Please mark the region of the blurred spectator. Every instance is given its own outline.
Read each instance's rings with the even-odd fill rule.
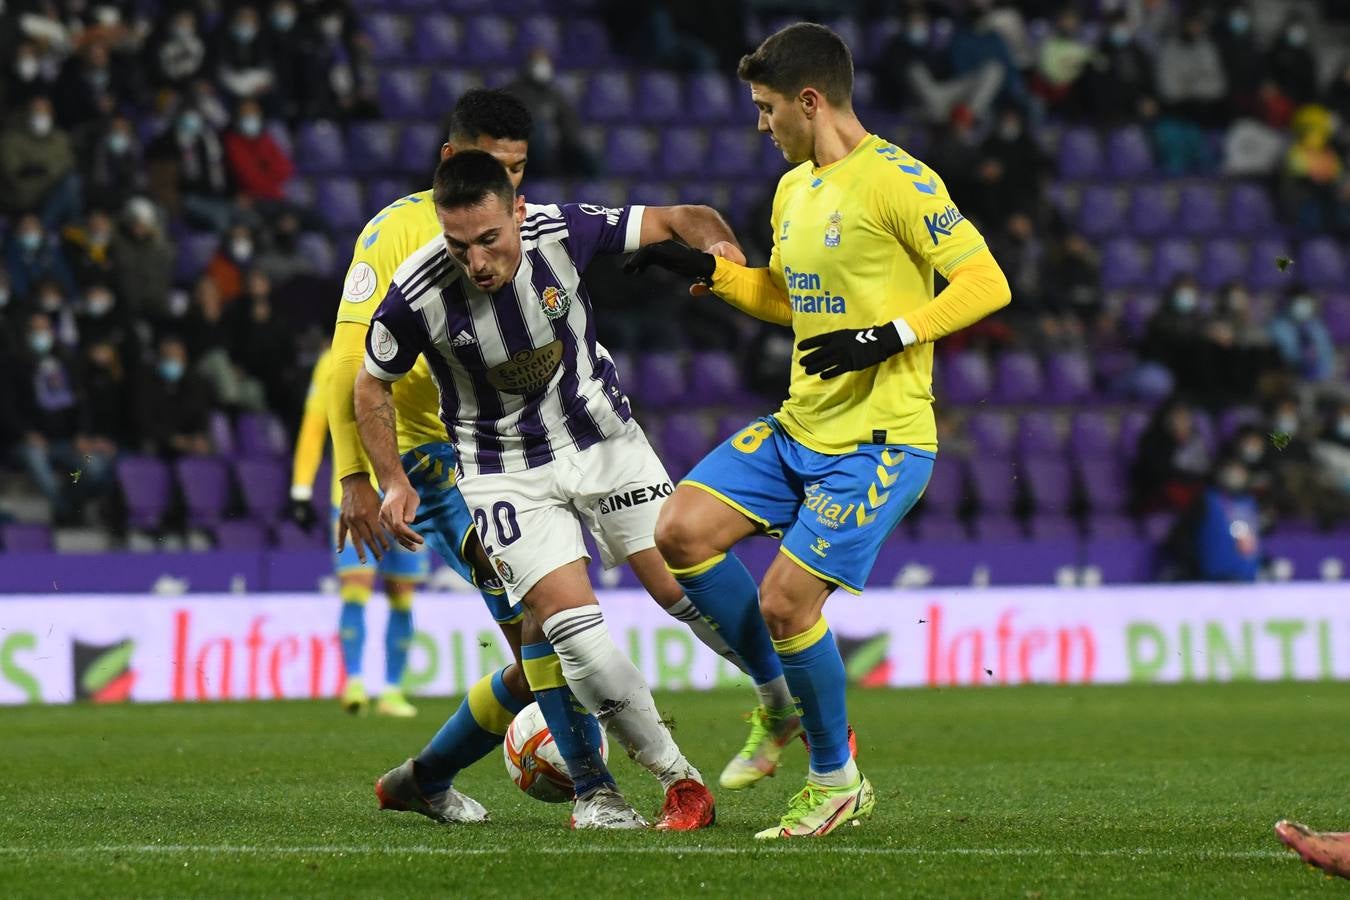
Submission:
[[[1100,263],[1097,251],[1082,235],[1075,232],[1054,243],[1048,257],[1048,272],[1045,283],[1054,296],[1050,299],[1056,309],[1072,314],[1085,324],[1095,323],[1101,317],[1103,300],[1100,284]]]
[[[234,302],[243,292],[243,272],[253,264],[256,247],[254,232],[247,225],[235,225],[226,233],[207,266],[206,276],[212,280],[223,303],[227,306]]]
[[[1241,282],[1231,282],[1222,289],[1205,326],[1205,335],[1223,351],[1217,376],[1227,398],[1237,401],[1256,395],[1265,375],[1281,367],[1281,361],[1274,349],[1268,332],[1255,318],[1250,294]]]
[[[37,283],[34,290],[32,308],[48,317],[53,330],[58,348],[65,350],[73,350],[79,342],[78,324],[75,314],[75,294],[64,289],[60,283],[52,279],[44,279]]]
[[[133,194],[145,192],[148,184],[144,166],[143,150],[130,120],[123,116],[115,116],[102,127],[93,131],[89,145],[80,151],[84,198],[88,206],[119,210]]]
[[[1049,166],[1045,156],[1026,129],[1022,112],[1014,106],[999,112],[996,128],[980,147],[981,160],[976,171],[977,187],[968,198],[963,199],[963,211],[981,221],[1004,217],[1014,212],[1026,214],[1034,220],[1038,214]]]
[[[138,426],[139,436],[151,452],[170,458],[186,455],[205,455],[212,451],[207,433],[210,409],[210,398],[206,383],[191,371],[186,347],[181,339],[175,336],[164,336],[159,342],[157,360],[152,369],[143,376],[137,389],[139,405]]]
[[[970,109],[958,105],[953,110],[950,120],[945,127],[938,132],[928,153],[929,158],[943,160],[944,180],[955,203],[974,218],[983,213],[980,192],[982,188],[977,170],[981,159],[981,147],[974,117]]]
[[[301,224],[299,216],[294,211],[287,211],[280,216],[272,230],[271,239],[256,258],[255,267],[266,275],[274,285],[283,286],[296,276],[318,274],[315,262],[300,249]]]
[[[369,118],[378,114],[378,104],[375,99],[376,74],[371,61],[368,39],[358,33],[348,18],[348,13],[341,5],[320,7],[310,48],[311,54],[311,70],[304,75],[309,88],[307,113],[314,117],[347,120]]]
[[[37,216],[31,213],[22,216],[14,227],[7,243],[5,264],[13,291],[21,298],[27,299],[42,279],[54,279],[67,291],[74,291],[74,281],[67,261],[60,247],[49,238]]]
[[[1000,230],[987,232],[991,235],[990,247],[1007,277],[1018,302],[1017,310],[1032,314],[1041,314],[1045,305],[1045,262],[1046,250],[1029,216],[1023,212],[1015,212],[1009,216]]]
[[[1076,92],[1082,75],[1093,54],[1093,48],[1080,36],[1081,20],[1075,7],[1070,4],[1059,10],[1052,33],[1040,44],[1034,86],[1037,93],[1051,109],[1063,107],[1076,112],[1080,98]]]
[[[1097,52],[1090,59],[1082,84],[1083,105],[1081,111],[1108,125],[1118,125],[1135,121],[1155,95],[1153,61],[1137,40],[1136,32],[1127,16],[1121,14],[1110,21],[1102,36]]]
[[[1234,435],[1226,449],[1226,455],[1239,459],[1247,469],[1250,490],[1264,506],[1272,502],[1275,482],[1275,475],[1271,457],[1272,453],[1269,437],[1265,431],[1255,425],[1243,425]]]
[[[198,30],[196,14],[189,5],[176,9],[171,16],[152,33],[148,43],[148,54],[153,75],[158,86],[181,89],[198,76],[206,63],[207,49]]]
[[[95,281],[111,281],[114,271],[111,256],[111,244],[114,233],[113,219],[104,209],[90,209],[83,221],[69,224],[62,232],[64,252],[77,284],[83,286]]]
[[[204,120],[199,110],[189,106],[180,110],[174,120],[172,130],[164,132],[150,144],[148,156],[171,166],[172,187],[177,196],[169,198],[170,209],[179,204],[190,222],[217,231],[223,231],[229,227],[233,209],[230,194],[229,175],[222,146],[216,133]]]
[[[133,379],[128,371],[128,356],[111,340],[100,340],[89,344],[84,352],[82,370],[82,385],[85,407],[81,425],[82,441],[85,449],[105,460],[112,461],[123,447],[131,446],[136,439],[136,425],[128,412],[134,408]]]
[[[175,245],[164,235],[157,210],[152,202],[143,197],[135,197],[128,202],[118,231],[113,239],[111,250],[115,291],[132,316],[158,322],[170,316],[169,296],[175,253]]]
[[[1339,499],[1342,520],[1346,515],[1346,506],[1350,501],[1350,401],[1342,400],[1329,417],[1325,428],[1313,447],[1314,458],[1320,470],[1321,480]]]
[[[992,4],[986,0],[978,0],[968,8],[960,10],[956,16],[956,26],[952,34],[949,45],[952,76],[959,78],[978,72],[991,62],[997,63],[1004,73],[999,99],[1006,105],[1015,105],[1025,108],[1029,98],[1026,84],[1003,37],[993,26],[993,19],[989,11]]]
[[[1341,124],[1350,123],[1350,61],[1346,61],[1338,68],[1336,76],[1328,86],[1325,97],[1325,104],[1335,115]]]
[[[1230,116],[1235,117],[1256,114],[1258,90],[1264,78],[1264,62],[1253,28],[1251,11],[1248,3],[1234,3],[1216,23],[1214,37],[1222,65],[1227,89],[1227,103]]]
[[[522,101],[529,110],[532,121],[529,149],[529,163],[531,174],[537,177],[593,176],[599,171],[598,164],[581,139],[581,125],[574,108],[554,83],[554,65],[547,51],[535,50],[530,54],[523,72],[506,88]]]
[[[55,229],[79,211],[80,191],[71,142],[66,132],[55,127],[52,104],[47,97],[38,95],[29,102],[25,114],[0,133],[0,206],[10,214],[37,213],[45,227]]]
[[[1162,305],[1149,321],[1142,350],[1172,371],[1179,387],[1194,391],[1199,383],[1208,383],[1207,360],[1199,358],[1204,320],[1200,310],[1200,298],[1198,286],[1193,277],[1185,275],[1176,278],[1164,297]]]
[[[45,66],[37,45],[30,41],[19,44],[12,60],[6,69],[3,82],[4,88],[3,99],[8,109],[20,109],[35,97],[41,95],[50,95],[55,88],[55,73]]]
[[[1135,510],[1144,513],[1159,511],[1182,512],[1189,508],[1201,491],[1210,465],[1210,449],[1195,426],[1193,413],[1185,403],[1177,399],[1172,399],[1159,408],[1141,439],[1131,474]]]
[[[294,0],[276,0],[270,7],[264,33],[264,45],[269,55],[269,64],[274,76],[274,88],[269,100],[274,114],[290,122],[298,120],[303,113],[306,94],[306,73],[310,70],[309,63],[314,57],[315,51],[313,35],[299,26],[299,10]]]
[[[276,319],[270,278],[263,272],[254,268],[245,275],[245,294],[234,304],[229,313],[233,345],[231,356],[243,373],[260,383],[264,391],[267,408],[279,411],[289,411],[293,399],[287,393],[289,386],[284,368],[280,363],[294,358],[296,348],[289,331]]]
[[[57,82],[54,98],[58,121],[63,128],[72,129],[99,117],[105,109],[115,108],[119,101],[125,101],[129,95],[129,89],[113,64],[108,47],[101,43],[90,43],[81,52],[68,59]]]
[[[1168,112],[1179,119],[1193,121],[1201,125],[1214,126],[1223,121],[1227,87],[1222,61],[1217,45],[1209,35],[1207,13],[1193,10],[1183,19],[1180,29],[1164,41],[1158,53],[1156,75],[1159,96]]]
[[[262,99],[274,88],[275,76],[271,66],[271,56],[262,38],[258,9],[252,5],[242,4],[235,7],[232,16],[218,27],[213,46],[213,67],[220,83],[235,101],[249,98]]]
[[[1271,465],[1274,472],[1276,485],[1272,497],[1276,509],[1284,518],[1309,522],[1321,518],[1336,505],[1322,485],[1320,472],[1314,460],[1312,449],[1318,430],[1307,418],[1297,398],[1291,395],[1278,398],[1269,408],[1267,423],[1268,438],[1272,444]]]
[[[1310,232],[1326,231],[1340,219],[1339,196],[1335,189],[1343,170],[1342,163],[1330,141],[1335,125],[1332,115],[1324,106],[1307,105],[1300,108],[1293,118],[1294,143],[1288,149],[1281,189],[1282,199],[1287,215],[1300,229]]]
[[[1335,377],[1337,366],[1335,348],[1329,332],[1320,316],[1318,299],[1305,287],[1299,286],[1290,291],[1269,326],[1270,337],[1284,364],[1299,377],[1314,382],[1325,382]]]
[[[991,60],[975,70],[960,77],[953,77],[948,53],[936,48],[930,16],[922,6],[914,6],[908,13],[905,27],[888,42],[878,63],[877,90],[879,98],[892,109],[900,109],[917,99],[921,111],[931,123],[941,123],[949,120],[954,108],[964,105],[978,118],[985,118],[1002,88],[1005,70],[999,61]]]
[[[1288,19],[1266,57],[1266,66],[1271,77],[1282,93],[1298,105],[1316,101],[1318,94],[1317,63],[1310,47],[1310,30],[1307,21],[1300,15],[1295,14]]]
[[[231,355],[234,343],[227,308],[213,280],[204,276],[196,284],[192,306],[178,327],[193,363],[193,371],[209,388],[209,398],[217,405],[233,410],[265,410],[265,399],[262,385],[243,371]]]
[[[1240,459],[1229,457],[1220,462],[1211,481],[1180,526],[1183,553],[1189,551],[1188,574],[1191,578],[1212,582],[1255,582],[1260,571],[1260,513],[1257,501],[1250,489],[1248,469]]]
[[[135,329],[135,323],[125,306],[120,303],[110,284],[102,282],[93,282],[85,287],[84,294],[78,309],[77,324],[81,347],[87,349],[98,344],[108,344],[118,353],[122,366],[133,369],[137,368],[140,357],[140,342]]]
[[[234,126],[225,136],[224,146],[234,182],[239,192],[259,203],[264,216],[284,199],[285,186],[295,170],[293,163],[271,135],[265,131],[261,104],[254,100],[246,100],[240,103]]]
[[[666,0],[648,0],[636,3],[631,0],[603,0],[600,10],[613,45],[629,56],[643,60],[650,65],[683,70],[702,71],[714,68],[717,62],[717,55],[709,45],[681,20],[680,5]]]

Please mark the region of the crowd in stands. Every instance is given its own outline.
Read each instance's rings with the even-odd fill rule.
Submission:
[[[1104,189],[1069,148],[1080,133],[1144,135],[1147,167],[1107,186],[1138,206],[1137,185],[1254,186],[1275,211],[1268,234],[1298,248],[1307,237],[1349,237],[1350,59],[1321,34],[1343,35],[1350,22],[1345,3],[1195,3],[1176,0],[725,2],[588,2],[560,9],[526,1],[510,7],[596,25],[600,51],[585,59],[548,45],[518,46],[512,63],[476,74],[523,97],[536,119],[526,186],[600,191],[607,203],[642,179],[617,159],[584,86],[599,74],[667,71],[728,84],[738,56],[778,23],[803,16],[833,23],[857,50],[859,111],[867,123],[941,171],[963,214],[981,227],[1014,286],[1010,309],[940,347],[936,390],[950,454],[979,453],[965,426],[972,410],[945,393],[944,375],[969,357],[1076,355],[1092,359],[1089,405],[1154,415],[1127,462],[1133,515],[1170,514],[1177,573],[1207,572],[1186,529],[1203,530],[1205,503],[1250,496],[1257,532],[1291,521],[1325,528],[1350,521],[1350,407],[1343,389],[1350,297],[1304,279],[1303,259],[1268,259],[1272,276],[1257,287],[1243,269],[1221,283],[1183,266],[1164,283],[1131,284],[1112,275],[1114,224],[1084,206]],[[0,20],[0,237],[0,447],[13,449],[0,464],[24,472],[49,502],[55,523],[119,522],[115,495],[114,461],[127,454],[182,455],[214,453],[212,415],[270,411],[293,430],[311,363],[323,345],[354,226],[336,221],[294,188],[306,169],[296,135],[317,121],[348,125],[408,114],[388,108],[380,28],[410,24],[376,3],[355,8],[345,0],[159,3],[8,0]],[[672,282],[663,303],[631,304],[617,270],[601,266],[588,278],[607,319],[602,337],[621,356],[715,348],[735,355],[744,389],[770,398],[783,392],[791,338],[712,305],[690,308]],[[765,169],[750,189],[721,192],[754,260],[766,258],[768,206],[776,172]],[[206,234],[215,246],[205,258],[186,252]],[[754,114],[738,94],[738,124],[750,129]],[[1170,206],[1147,236],[1170,234]],[[368,196],[357,223],[391,197]],[[684,125],[678,110],[657,129]]]

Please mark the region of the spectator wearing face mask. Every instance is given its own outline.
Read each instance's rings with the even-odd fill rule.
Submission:
[[[24,42],[19,44],[12,58],[1,64],[7,65],[3,75],[4,93],[7,108],[16,109],[24,107],[39,95],[47,96],[55,89],[54,73],[45,66],[38,48],[33,42]]]
[[[1214,126],[1224,122],[1227,93],[1227,83],[1218,47],[1208,33],[1209,25],[1205,11],[1194,11],[1184,18],[1179,29],[1163,42],[1158,54],[1155,75],[1159,96],[1169,114],[1179,120],[1190,121],[1203,126]]]
[[[1182,512],[1190,507],[1202,488],[1211,460],[1209,447],[1195,426],[1194,414],[1184,402],[1174,399],[1159,408],[1149,426],[1141,437],[1131,476],[1135,510],[1142,513],[1161,511]]]
[[[164,235],[159,214],[153,203],[144,197],[135,197],[128,202],[111,247],[114,290],[131,317],[161,323],[170,317],[169,298],[176,245]]]
[[[214,281],[204,275],[196,284],[191,308],[177,326],[193,363],[193,371],[208,386],[210,398],[216,406],[234,410],[261,410],[265,408],[265,395],[262,385],[244,371],[232,354],[235,348],[232,327],[237,321],[221,297]]]
[[[1200,311],[1200,294],[1196,280],[1187,274],[1176,278],[1164,296],[1163,304],[1149,321],[1141,350],[1171,370],[1180,389],[1190,388],[1203,378],[1203,362],[1196,360],[1196,353],[1201,341],[1203,320]]]
[[[1142,115],[1145,108],[1156,94],[1152,59],[1138,42],[1136,32],[1129,18],[1119,13],[1104,29],[1095,53],[1090,60],[1082,83],[1083,111],[1108,125],[1118,125],[1132,122]]]
[[[1010,48],[1000,32],[994,26],[995,17],[992,13],[992,3],[987,0],[975,0],[969,7],[958,11],[955,17],[956,23],[948,47],[952,75],[958,79],[982,70],[989,62],[997,63],[1003,74],[1001,89],[996,101],[1004,105],[1013,105],[1025,109],[1030,98],[1027,84],[1011,54]]]
[[[91,131],[89,141],[81,153],[82,187],[87,205],[120,211],[133,194],[143,193],[148,185],[143,156],[143,149],[130,120],[123,116],[114,116],[103,126]]]
[[[1027,130],[1022,112],[1017,107],[1007,107],[998,113],[996,127],[980,146],[979,154],[981,158],[976,171],[977,188],[963,204],[962,211],[980,221],[993,221],[1017,212],[1035,219],[1039,214],[1040,200],[1049,170],[1048,160]]]
[[[528,109],[531,117],[529,156],[530,171],[540,177],[590,176],[598,173],[598,166],[581,139],[581,125],[574,107],[555,85],[553,61],[546,50],[536,49],[530,55],[522,72],[506,89],[520,99]]]
[[[1267,53],[1265,63],[1271,77],[1280,90],[1297,105],[1313,102],[1317,99],[1318,91],[1317,63],[1310,47],[1310,30],[1307,22],[1302,16],[1296,15],[1287,20],[1278,37]]]
[[[252,269],[245,275],[245,293],[228,312],[232,344],[230,356],[244,375],[256,381],[262,386],[268,409],[290,413],[296,412],[296,398],[291,393],[293,386],[288,379],[286,369],[279,363],[294,359],[296,348],[290,329],[283,327],[277,319],[271,280],[260,270]]]
[[[115,106],[130,96],[124,79],[114,66],[108,47],[101,43],[90,43],[81,51],[68,59],[58,80],[54,97],[60,125],[67,129],[74,129],[99,117],[100,111],[110,105]]]
[[[50,238],[36,215],[30,214],[21,217],[11,231],[6,247],[5,260],[12,290],[20,299],[28,299],[35,290],[39,282],[48,279],[55,280],[65,291],[74,292],[75,285],[68,262],[59,245]]]
[[[276,77],[271,66],[271,59],[262,36],[261,23],[257,8],[249,4],[236,7],[232,16],[225,20],[218,30],[213,47],[213,67],[227,94],[236,101],[248,98],[263,98],[272,91]]]
[[[1342,508],[1338,497],[1329,492],[1313,455],[1313,446],[1319,435],[1317,426],[1307,414],[1296,397],[1290,395],[1279,398],[1270,406],[1265,427],[1272,445],[1270,453],[1271,465],[1275,475],[1275,489],[1272,493],[1272,500],[1282,520],[1307,522],[1326,521]]]
[[[206,276],[212,280],[224,304],[228,307],[243,293],[243,276],[245,271],[253,265],[256,248],[255,237],[251,229],[244,225],[236,225],[229,229],[207,266]]]
[[[45,228],[55,229],[77,213],[80,205],[80,190],[71,143],[67,133],[55,127],[52,104],[46,96],[36,96],[28,105],[23,115],[0,134],[0,206],[13,215],[36,212]]]
[[[175,12],[152,34],[147,51],[155,83],[162,88],[181,89],[202,73],[207,58],[207,48],[198,30],[196,14],[191,8],[183,8]]]
[[[1252,27],[1252,15],[1247,3],[1238,3],[1230,6],[1216,23],[1214,37],[1222,64],[1228,93],[1229,115],[1233,117],[1255,115],[1257,110],[1257,98],[1260,86],[1265,76],[1265,64]]]
[[[978,118],[986,116],[1003,87],[1004,67],[994,59],[960,77],[954,77],[948,53],[936,46],[931,19],[924,7],[916,6],[909,11],[904,28],[889,41],[877,65],[877,89],[879,98],[892,109],[901,109],[917,101],[921,113],[932,123],[947,122],[956,106],[967,106]]]
[[[369,40],[358,33],[351,19],[350,10],[342,4],[321,6],[308,31],[307,46],[310,58],[310,69],[306,74],[307,94],[305,104],[306,114],[314,117],[347,120],[369,118],[378,114],[378,105],[375,99],[376,72],[371,59]]]
[[[1342,523],[1350,519],[1346,511],[1350,501],[1350,400],[1343,400],[1333,410],[1320,437],[1313,445],[1313,456],[1319,468],[1322,482],[1333,492],[1339,502],[1341,514],[1339,518]]]
[[[1261,569],[1260,512],[1256,498],[1250,490],[1248,470],[1240,459],[1228,456],[1219,463],[1209,484],[1179,528],[1182,557],[1189,577],[1208,582],[1255,582]]]
[[[1268,434],[1260,427],[1248,424],[1239,428],[1226,447],[1224,455],[1239,459],[1247,469],[1250,489],[1264,509],[1272,504],[1275,484],[1275,474],[1272,457],[1275,452]],[[1266,521],[1266,515],[1263,511],[1262,522]]]
[[[99,341],[88,344],[83,353],[80,368],[81,390],[85,401],[81,423],[81,442],[86,450],[111,462],[123,447],[130,445],[135,439],[134,422],[128,412],[134,408],[133,377],[126,364],[135,357],[128,357],[113,341]]]
[[[256,255],[256,268],[266,274],[273,284],[281,287],[298,276],[318,274],[314,260],[300,250],[301,223],[298,214],[293,211],[287,211],[280,216],[272,233],[272,238],[262,252]]]
[[[113,276],[113,265],[111,257],[111,245],[114,232],[113,220],[106,210],[91,208],[82,221],[70,223],[61,233],[63,250],[77,284],[86,285],[94,281],[109,281]]]
[[[296,122],[303,114],[307,74],[311,70],[309,65],[314,53],[314,40],[300,24],[300,12],[295,0],[275,0],[268,10],[263,38],[270,68],[274,76],[274,86],[270,99],[275,115],[289,122]]]
[[[240,103],[234,126],[225,136],[225,150],[234,182],[239,192],[255,201],[265,216],[283,201],[286,184],[294,172],[294,164],[271,135],[264,130],[263,110],[260,104],[252,99]]]
[[[223,232],[229,227],[233,212],[229,174],[222,145],[215,131],[206,122],[200,111],[191,106],[184,106],[177,113],[170,128],[152,142],[148,154],[150,158],[170,167],[170,178],[176,190],[176,198],[189,221],[201,227]]]
[[[1033,88],[1050,108],[1063,110],[1076,115],[1083,103],[1080,82],[1094,53],[1093,48],[1080,34],[1082,22],[1076,9],[1071,3],[1062,8],[1057,15],[1052,33],[1041,43],[1038,54]]]
[[[95,344],[108,344],[115,349],[126,367],[135,368],[140,357],[140,343],[136,333],[134,321],[109,284],[105,282],[94,282],[87,285],[76,309],[80,348],[86,353]]]
[[[175,336],[166,336],[160,339],[155,365],[142,376],[137,390],[138,406],[138,434],[150,452],[170,459],[185,455],[204,455],[210,453],[211,447],[207,434],[210,410],[210,399],[206,384],[191,371],[187,349],[182,340]]]
[[[1327,381],[1336,376],[1337,364],[1334,344],[1326,327],[1320,316],[1318,299],[1305,287],[1299,286],[1289,292],[1279,312],[1270,322],[1269,334],[1285,366],[1301,378],[1318,383]]]

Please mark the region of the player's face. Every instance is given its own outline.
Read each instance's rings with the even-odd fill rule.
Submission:
[[[465,270],[476,287],[485,293],[493,293],[501,289],[515,277],[521,258],[520,226],[525,216],[524,198],[517,195],[509,206],[494,194],[474,206],[452,209],[436,209],[449,253]]]
[[[460,149],[477,149],[488,153],[501,162],[507,170],[513,186],[518,190],[523,180],[527,161],[528,141],[496,138],[481,134],[472,144],[456,146],[449,143],[443,144],[441,151],[441,160],[447,159]]]
[[[760,133],[769,134],[788,162],[795,164],[810,159],[813,145],[810,130],[810,121],[806,116],[800,103],[763,85],[751,83],[751,98],[759,112],[757,127]]]

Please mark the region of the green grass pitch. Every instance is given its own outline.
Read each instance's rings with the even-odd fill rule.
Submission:
[[[408,722],[345,718],[333,702],[0,709],[4,772],[0,821],[0,897],[80,896],[819,897],[1218,897],[1345,896],[1350,886],[1325,879],[1281,851],[1270,830],[1277,816],[1295,816],[1325,828],[1350,828],[1350,684],[1316,683],[853,692],[850,713],[860,735],[860,762],[879,792],[872,819],[821,840],[763,846],[750,835],[774,821],[805,773],[805,753],[794,748],[779,775],[744,793],[720,792],[717,827],[691,835],[573,833],[566,830],[567,806],[533,802],[511,786],[496,752],[459,777],[458,786],[488,805],[494,821],[478,827],[443,827],[415,815],[377,812],[371,787],[375,776],[417,750],[453,707],[453,700],[423,700],[421,718]],[[711,781],[743,737],[744,692],[659,696],[681,745]],[[625,759],[614,761],[616,774],[639,809],[653,814],[661,801],[655,782]]]

